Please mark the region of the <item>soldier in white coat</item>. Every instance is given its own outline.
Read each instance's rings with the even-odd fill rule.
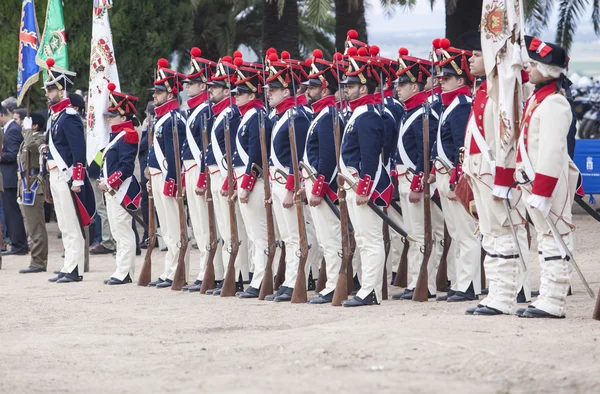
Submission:
[[[573,250],[573,225],[571,209],[578,186],[579,172],[568,155],[567,140],[572,118],[570,105],[565,96],[565,74],[569,59],[564,49],[554,44],[545,42],[533,37],[526,36],[525,40],[530,60],[527,70],[530,82],[535,85],[535,90],[527,100],[521,122],[515,177],[521,185],[526,207],[537,232],[537,242],[542,253],[540,257],[541,275],[540,293],[537,300],[527,307],[516,312],[518,316],[531,318],[564,318],[566,314],[566,298],[569,290],[572,274],[565,248]],[[554,228],[549,223],[554,223]]]

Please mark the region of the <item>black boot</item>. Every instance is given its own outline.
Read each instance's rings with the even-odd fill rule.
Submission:
[[[357,296],[356,295],[353,299],[347,300],[342,302],[342,306],[347,307],[353,307],[364,306],[373,305],[377,304],[377,301],[374,290],[368,296],[363,299]]]
[[[474,293],[473,283],[471,283],[467,290],[464,292],[458,291],[447,299],[448,302],[458,302],[469,301],[478,300],[478,296]]]

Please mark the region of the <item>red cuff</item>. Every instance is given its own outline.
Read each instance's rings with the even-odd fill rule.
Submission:
[[[168,179],[170,180],[164,182],[163,189],[163,194],[170,197],[175,197],[177,193],[177,186],[175,182],[175,179]]]
[[[551,197],[556,185],[558,181],[558,178],[551,177],[540,173],[536,173],[531,193],[537,195],[544,197]]]
[[[435,165],[432,165],[431,168],[430,173],[431,175],[435,175],[436,173],[436,169]]]
[[[118,189],[123,182],[122,178],[121,180],[122,172],[120,171],[116,171],[118,172],[113,173],[107,180],[108,185],[112,188],[114,189]]]
[[[242,177],[242,181],[240,187],[245,190],[252,191],[255,185],[256,181],[256,177],[250,174],[244,174]]]
[[[81,163],[77,163],[74,167],[73,169],[72,180],[77,181],[83,181],[84,179],[85,172],[85,168]]]
[[[510,187],[514,182],[514,176],[515,168],[505,168],[496,166],[496,173],[494,181],[494,184],[498,186]]]
[[[359,180],[356,192],[358,195],[365,196],[369,196],[373,183],[370,176],[369,175],[365,175],[364,179]]]
[[[325,179],[323,175],[319,175],[313,185],[311,192],[314,195],[319,197],[323,197],[326,195],[329,188],[329,184],[325,182]]]
[[[228,178],[230,177],[225,177],[225,179],[222,186],[222,190],[224,191],[228,191]]]
[[[181,184],[184,189],[186,186],[186,174],[184,171],[181,175],[182,180]]]
[[[207,186],[206,180],[207,180],[205,171],[199,174],[198,180],[196,186],[201,189],[205,189]]]
[[[287,179],[285,186],[286,189],[292,191],[296,190],[295,189],[295,185],[294,176],[293,174],[288,174]]]
[[[410,190],[415,192],[419,192],[419,193],[423,192],[423,182],[424,174],[423,172],[419,172],[419,173],[414,175],[412,181],[411,180]]]

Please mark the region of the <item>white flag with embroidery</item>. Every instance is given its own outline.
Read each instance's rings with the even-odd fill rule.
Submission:
[[[521,73],[524,67],[524,59],[527,59],[527,53],[525,49],[524,32],[523,0],[483,0],[481,27],[481,41],[486,73],[488,96],[498,105],[500,116],[497,140],[500,144],[497,154],[496,165],[506,168],[511,163],[506,163],[506,156],[514,147],[519,134],[518,125],[521,112],[522,94],[522,82]]]
[[[93,22],[91,46],[88,100],[87,125],[87,140],[86,157],[89,166],[95,161],[100,167],[101,163],[101,150],[108,144],[110,136],[110,128],[108,122],[103,114],[109,105],[109,93],[107,87],[109,82],[115,83],[117,91],[120,91],[120,86],[117,69],[108,14],[108,10],[112,5],[110,0],[95,0],[93,10]]]

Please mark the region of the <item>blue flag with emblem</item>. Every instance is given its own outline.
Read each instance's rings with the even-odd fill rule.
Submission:
[[[36,56],[38,51],[39,43],[37,21],[35,15],[34,0],[22,0],[22,5],[21,20],[19,34],[18,73],[17,85],[18,103],[19,106],[29,88],[38,81],[39,75],[39,67],[36,63]]]

